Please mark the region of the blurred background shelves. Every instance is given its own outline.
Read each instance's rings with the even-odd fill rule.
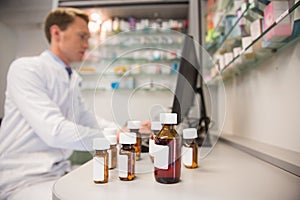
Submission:
[[[252,0],[248,2],[243,2],[230,0],[226,3],[231,6],[224,8],[226,12],[219,20],[216,27],[214,27],[211,17],[207,17],[208,29],[206,39],[206,47],[213,59],[215,66],[206,69],[205,82],[208,84],[216,84],[220,79],[225,81],[250,69],[252,69],[278,52],[283,50],[294,43],[299,42],[300,35],[299,26],[299,8],[300,2],[286,1],[264,1]],[[218,14],[213,15],[218,17]]]

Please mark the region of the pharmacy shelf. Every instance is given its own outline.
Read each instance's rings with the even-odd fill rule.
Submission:
[[[148,35],[152,37],[153,36],[165,36],[166,34],[170,36],[176,36],[179,34],[185,34],[186,32],[186,30],[166,29],[162,28],[158,28],[146,27],[148,28],[140,29],[130,30],[125,30],[117,32],[105,32],[104,34],[108,36],[114,36],[119,35],[120,37],[137,36],[146,36]]]
[[[80,65],[90,65],[97,64],[101,61],[103,63],[111,63],[111,62],[119,64],[137,64],[135,63],[144,64],[164,64],[177,63],[181,60],[179,58],[171,59],[152,59],[140,58],[126,57],[112,58],[106,57],[102,57],[102,58],[99,56],[92,58],[88,58]]]
[[[118,49],[131,48],[129,49],[144,48],[180,48],[186,35],[182,32],[172,30],[164,29],[155,29],[149,28],[149,31],[141,30],[130,30],[122,32],[117,33],[113,33],[103,34],[104,35],[102,39],[98,41],[99,43],[99,50],[101,51],[102,48]]]
[[[97,88],[85,88],[80,91],[85,92],[97,92],[95,93],[102,92],[130,92],[137,91],[154,92],[161,92],[170,91],[170,89],[162,88],[150,87],[148,88],[137,88],[129,89],[125,88],[113,89]]]
[[[172,83],[177,83],[174,81],[177,76],[177,70],[180,60],[178,57],[178,52],[181,52],[184,35],[178,32],[167,30],[152,30],[147,30],[132,32],[124,32],[110,38],[99,46],[87,52],[84,62],[78,64],[73,66],[83,79],[83,86],[82,91],[91,91],[98,92],[111,91],[115,92],[128,91],[145,91],[149,92],[164,91],[169,91],[156,85],[150,85],[144,88],[135,88],[130,85],[128,90],[127,88],[111,89],[109,83],[115,82],[115,79],[130,78],[134,80],[128,80],[137,83],[146,83],[151,81],[155,83],[158,78],[161,83],[168,80]],[[99,78],[103,78],[103,85],[96,89],[92,87],[96,86]]]
[[[236,56],[227,64],[221,69],[219,73],[208,80],[206,80],[206,84],[211,85],[217,84],[221,80],[223,81],[240,74],[250,69],[252,69],[259,64],[269,58],[276,53],[299,41],[300,39],[300,35],[296,36],[291,36],[287,38],[283,41],[279,43],[276,43],[276,46],[266,48],[262,48],[254,51],[254,57],[250,59],[246,57],[247,50],[253,47],[257,43],[262,41],[264,36],[281,22],[284,18],[289,17],[294,10],[300,6],[300,1],[296,2],[291,8],[281,14],[270,27],[265,30],[254,40]]]
[[[241,36],[237,37],[230,37],[233,31],[237,26],[241,20],[242,19],[243,19],[248,10],[249,6],[249,4],[247,3],[243,3],[246,5],[242,12],[241,16],[238,18],[234,24],[229,30],[222,38],[220,41],[214,42],[207,47],[208,52],[211,54],[213,54],[223,49],[227,49],[234,45],[238,43],[241,43]],[[215,30],[220,31],[222,22],[223,21],[225,20],[225,15],[223,15],[223,16],[218,23],[215,29]]]
[[[177,73],[163,74],[159,73],[161,74],[141,73],[134,74],[128,73],[108,73],[90,72],[79,72],[79,75],[84,76],[89,76],[108,77],[112,76],[119,77],[138,77],[142,76],[149,77],[172,77],[177,76]]]
[[[134,44],[129,43],[125,44],[127,43],[120,42],[119,44],[102,44],[101,47],[102,48],[118,49],[120,49],[120,50],[129,48],[132,49],[138,49],[143,48],[143,49],[147,48],[160,49],[166,49],[164,48],[171,49],[179,49],[182,47],[182,43],[170,43],[172,44],[164,43],[147,43],[143,44],[139,43],[132,43]]]

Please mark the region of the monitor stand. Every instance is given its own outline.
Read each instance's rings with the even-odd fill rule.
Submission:
[[[201,100],[200,107],[200,117],[197,131],[198,135],[197,139],[196,140],[198,144],[198,146],[205,147],[210,147],[212,146],[210,137],[209,130],[210,118],[207,116],[206,111],[205,103],[204,98],[204,94],[201,86],[195,91],[200,95],[200,102]]]

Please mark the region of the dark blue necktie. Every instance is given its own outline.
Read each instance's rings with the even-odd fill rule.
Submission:
[[[72,72],[72,68],[70,67],[65,67],[66,71],[68,72],[69,78],[71,78]]]

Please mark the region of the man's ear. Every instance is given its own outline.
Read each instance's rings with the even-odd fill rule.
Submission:
[[[57,25],[52,25],[50,28],[51,41],[58,41],[60,40],[61,30]]]

